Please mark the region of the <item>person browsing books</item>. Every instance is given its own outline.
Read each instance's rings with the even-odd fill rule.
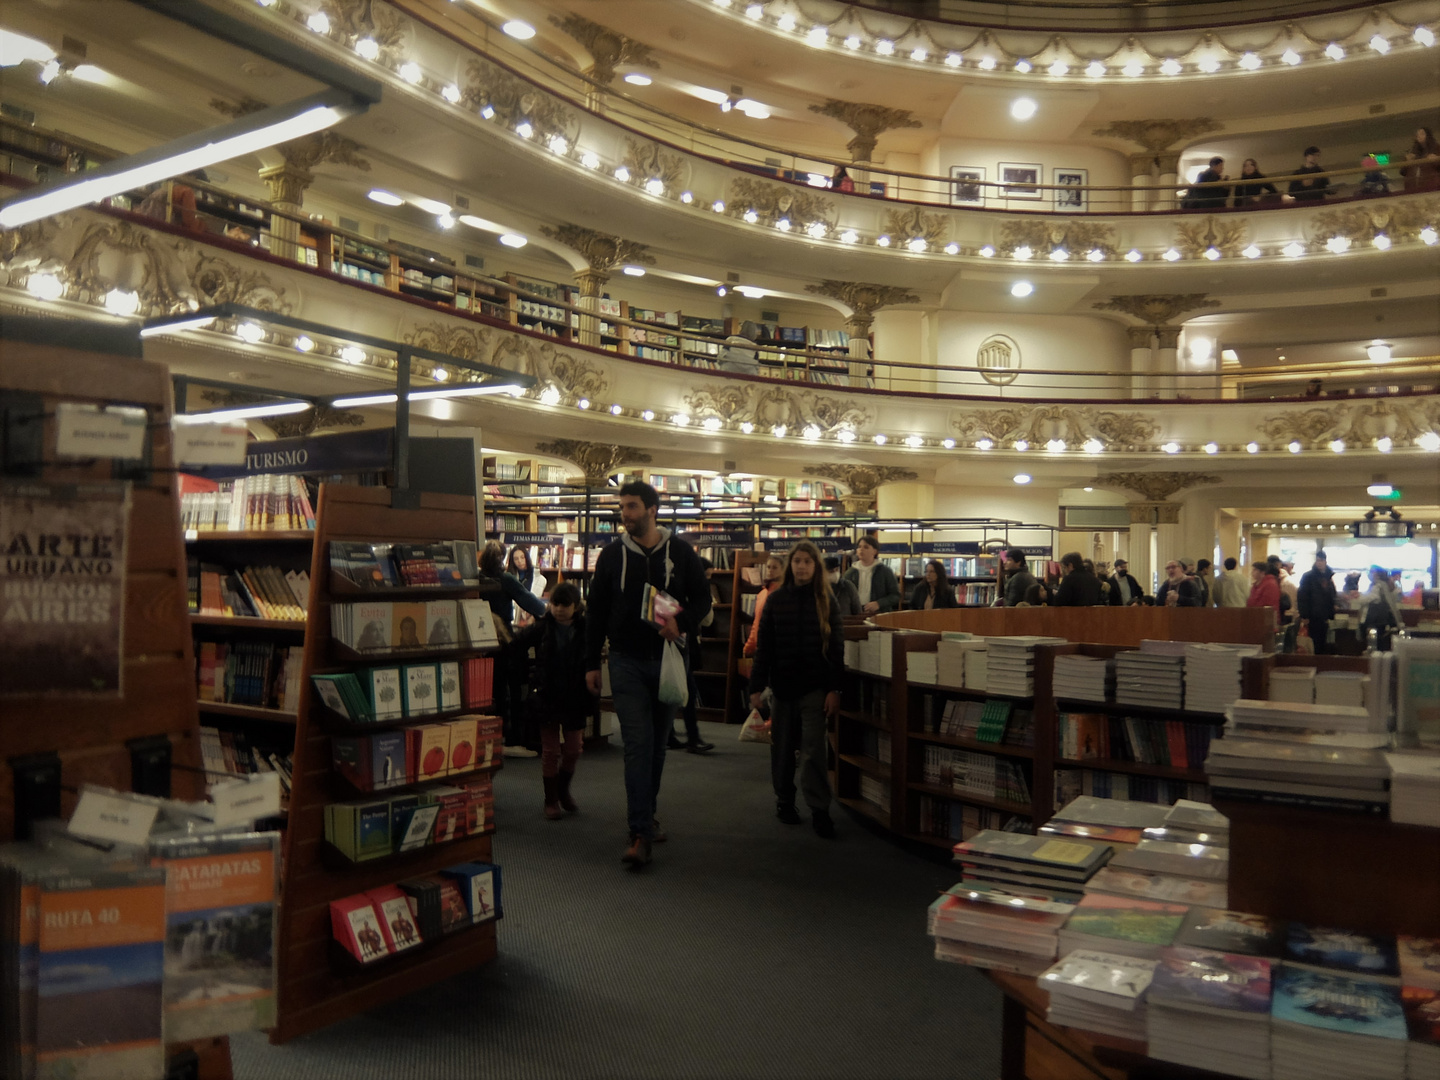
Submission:
[[[623,535],[603,549],[597,560],[588,601],[586,681],[592,694],[600,694],[602,653],[608,640],[611,694],[624,742],[624,762],[629,844],[621,859],[633,869],[651,861],[653,841],[665,838],[657,829],[657,800],[675,709],[659,698],[662,661],[666,645],[695,634],[711,607],[709,584],[698,556],[690,546],[657,523],[659,497],[652,485],[634,480],[619,489],[619,509]],[[654,619],[647,617],[647,599],[652,610],[658,592],[678,605],[672,615],[659,611]]]
[[[579,810],[569,790],[580,755],[583,731],[595,701],[586,684],[586,622],[578,588],[569,582],[558,584],[551,594],[548,612],[517,634],[513,642],[518,656],[524,658],[533,647],[536,657],[530,684],[533,692],[531,706],[539,727],[545,818],[555,821]]]
[[[795,807],[795,773],[798,752],[801,792],[811,813],[813,829],[822,838],[834,837],[834,826],[829,811],[831,796],[827,771],[827,718],[838,714],[844,670],[844,646],[842,620],[824,577],[820,553],[811,541],[802,540],[791,550],[782,585],[770,598],[761,619],[758,646],[749,684],[751,706],[758,709],[768,688],[773,695],[771,761],[772,781],[777,801],[777,817],[787,825],[802,821]]]
[[[532,595],[514,575],[505,570],[505,548],[497,540],[486,541],[479,558],[479,570],[482,577],[497,582],[505,600],[491,605],[503,626],[505,640],[496,658],[495,685],[497,690],[495,708],[500,712],[504,726],[504,753],[517,758],[534,757],[537,753],[527,745],[524,730],[524,682],[527,658],[507,643],[513,633],[515,604],[532,617],[538,618],[545,613],[545,602]]]
[[[957,606],[955,592],[949,581],[943,565],[939,560],[930,560],[926,564],[923,578],[912,591],[910,605],[911,609],[928,609],[953,608]]]
[[[784,557],[776,552],[767,557],[764,568],[764,581],[762,590],[757,596],[751,627],[741,653],[747,657],[753,657],[756,651],[758,630],[762,614],[769,597],[780,585],[784,577],[785,565]]]
[[[897,610],[900,603],[900,589],[894,573],[889,567],[878,561],[879,544],[875,537],[867,534],[857,539],[854,550],[856,561],[844,575],[844,579],[854,585],[861,601],[862,614],[869,615]]]

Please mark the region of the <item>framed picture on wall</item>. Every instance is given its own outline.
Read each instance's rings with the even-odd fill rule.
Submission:
[[[1042,181],[1042,165],[1036,164],[999,162],[998,166],[1001,194],[1008,199],[1040,200],[1043,196],[1038,186]]]
[[[1053,191],[1055,211],[1087,213],[1089,207],[1088,178],[1088,170],[1075,168],[1053,168],[1052,173],[1052,183],[1057,186]]]
[[[985,202],[985,191],[986,169],[982,167],[951,166],[949,172],[951,181],[950,192],[950,205],[955,206],[983,206]]]

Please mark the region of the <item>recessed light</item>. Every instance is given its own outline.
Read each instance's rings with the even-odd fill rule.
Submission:
[[[401,197],[383,189],[372,189],[368,194],[368,198],[378,203],[389,206],[399,206],[404,204],[405,200]]]
[[[1019,98],[1011,104],[1010,113],[1014,119],[1024,121],[1033,117],[1039,108],[1033,99],[1025,98]]]
[[[505,34],[519,40],[528,40],[534,37],[536,33],[535,27],[519,19],[513,19],[504,23],[501,28]]]
[[[644,276],[646,272],[643,267],[636,265],[627,265],[623,267],[623,273],[629,276],[636,277],[640,277]]]
[[[1013,476],[1013,482],[1022,485],[1031,483],[1032,478],[1030,474],[1022,473],[1018,473]]]
[[[1034,291],[1034,287],[1032,283],[1022,280],[1014,283],[1011,287],[1010,292],[1013,297],[1020,298],[1024,298],[1030,296]]]
[[[647,86],[651,85],[653,81],[649,76],[638,73],[631,73],[624,76],[624,81],[629,84],[637,86]]]
[[[528,242],[527,238],[521,235],[512,233],[503,233],[498,237],[499,243],[510,248],[517,249],[525,247]]]

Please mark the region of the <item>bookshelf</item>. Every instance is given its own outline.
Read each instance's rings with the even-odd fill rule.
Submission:
[[[301,696],[295,726],[294,780],[285,845],[286,866],[278,941],[279,1011],[272,1042],[281,1043],[495,959],[495,922],[481,923],[370,965],[358,966],[333,945],[329,902],[466,861],[491,862],[491,835],[471,836],[368,862],[348,864],[325,853],[325,806],[355,798],[355,790],[331,768],[330,734],[343,734],[309,685],[312,674],[348,670],[374,657],[356,659],[330,637],[330,607],[337,599],[379,598],[379,592],[351,593],[332,580],[327,553],[331,540],[415,543],[477,539],[474,501],[471,497],[421,493],[418,510],[393,509],[387,488],[326,485],[321,488],[311,566],[304,669],[305,691]],[[494,650],[449,648],[444,657],[483,655]],[[446,597],[477,595],[479,590],[439,590]],[[417,592],[397,589],[395,595]]]
[[[724,719],[725,723],[742,723],[750,711],[748,688],[750,669],[749,660],[743,656],[743,648],[754,619],[754,602],[763,587],[746,579],[745,570],[752,567],[762,568],[768,556],[763,552],[740,550],[735,553],[731,575],[730,599],[732,603],[726,667],[727,674]]]

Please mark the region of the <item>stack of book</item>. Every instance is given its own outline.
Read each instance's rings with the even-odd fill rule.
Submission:
[[[965,655],[971,650],[984,648],[983,641],[973,638],[968,634],[957,634],[948,631],[937,645],[936,659],[937,667],[937,681],[939,685],[960,688],[965,687]]]
[[[988,687],[988,663],[989,649],[987,645],[968,648],[964,653],[964,688],[969,690],[986,691]]]
[[[1336,705],[1363,708],[1368,705],[1370,677],[1364,673],[1351,671],[1316,671],[1314,683],[1314,702],[1321,705]]]
[[[1181,709],[1183,702],[1183,683],[1184,655],[1155,651],[1153,642],[1143,641],[1141,649],[1123,652],[1116,656],[1116,702],[1120,704]]]
[[[1228,882],[1229,852],[1228,846],[1144,838],[1132,849],[1121,854],[1114,862],[1117,867],[1221,883]]]
[[[1402,935],[1398,939],[1399,962],[1402,986],[1401,994],[1410,1038],[1408,1049],[1408,1078],[1430,1080],[1440,1076],[1440,939],[1428,939]]]
[[[1225,847],[1229,846],[1229,819],[1207,803],[1182,798],[1167,810],[1162,825],[1145,827],[1145,838]]]
[[[1271,1038],[1272,1074],[1274,1080],[1393,1080],[1406,1075],[1408,1034],[1400,987],[1374,980],[1286,965],[1279,969],[1274,978]]]
[[[1055,698],[1102,702],[1108,700],[1114,691],[1115,667],[1113,660],[1076,654],[1056,656],[1054,663],[1053,687]]]
[[[1189,909],[1185,905],[1157,902],[1087,892],[1058,934],[1061,955],[1077,950],[1101,951],[1149,960],[1158,959],[1161,949],[1173,944],[1183,925]]]
[[[914,651],[907,654],[906,661],[907,665],[906,676],[908,682],[923,685],[935,685],[938,679],[938,654]]]
[[[1261,649],[1256,645],[1221,643],[1186,643],[1185,652],[1184,687],[1186,705],[1189,710],[1217,713],[1221,712],[1242,696],[1242,657],[1260,655]]]
[[[1187,947],[1163,948],[1146,999],[1148,1056],[1254,1080],[1271,1080],[1270,1044],[1271,962],[1262,958]]]
[[[1166,808],[1152,804],[1080,795],[1063,805],[1041,829],[1042,833],[1080,837],[1114,844],[1121,850],[1135,846],[1143,837],[1142,830],[1148,826],[1163,824]]]
[[[1034,676],[1035,648],[1040,645],[1065,644],[1064,638],[1033,636],[988,637],[987,691],[1017,697],[1031,697],[1034,692]]]
[[[1108,845],[1070,837],[1038,836],[989,830],[953,847],[955,859],[962,864],[964,881],[968,885],[975,882],[1036,898],[1074,902],[1082,896],[1085,883],[1112,855],[1113,849]]]
[[[1046,1018],[1052,1023],[1142,1041],[1146,1038],[1146,1010],[1142,999],[1153,977],[1157,961],[1095,950],[1067,952],[1064,958],[1041,976],[1039,985],[1049,992],[1050,1002]]]
[[[1070,904],[1027,897],[1003,889],[962,883],[953,887],[929,906],[928,931],[935,939],[936,959],[1037,977],[1053,963],[1057,954],[1057,932],[1074,906]]]
[[[1440,828],[1440,758],[1433,754],[1398,752],[1384,755],[1390,774],[1390,816],[1392,821]]]
[[[1276,668],[1270,673],[1269,684],[1269,700],[1297,704],[1313,704],[1315,700],[1315,685],[1316,669],[1312,667],[1295,667],[1291,668]]]
[[[1212,742],[1206,769],[1216,792],[1235,799],[1383,813],[1388,809],[1390,769],[1381,751],[1390,742],[1386,734],[1368,732],[1369,714],[1362,708],[1241,699],[1228,709],[1224,738]]]

